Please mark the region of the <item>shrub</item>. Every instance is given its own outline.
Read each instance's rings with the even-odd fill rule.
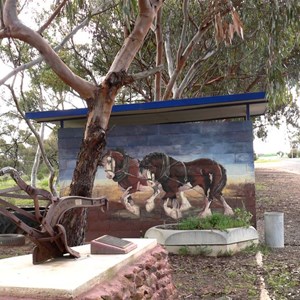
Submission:
[[[248,227],[251,225],[250,221],[253,215],[249,212],[241,209],[236,209],[233,216],[224,215],[219,213],[214,213],[211,215],[204,218],[200,218],[195,216],[191,217],[181,220],[178,224],[178,229],[183,230],[196,230],[194,229],[203,230],[208,229],[225,230],[230,228],[243,227]]]

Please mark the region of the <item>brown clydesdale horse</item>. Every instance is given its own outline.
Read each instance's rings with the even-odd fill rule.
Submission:
[[[233,214],[233,211],[227,203],[222,195],[222,191],[226,184],[227,180],[226,169],[220,164],[213,160],[206,158],[202,158],[187,162],[181,162],[165,154],[165,153],[154,152],[145,156],[140,163],[140,168],[148,170],[151,174],[151,178],[160,183],[165,193],[162,199],[165,201],[164,207],[166,208],[170,199],[171,200],[175,199],[178,192],[182,186],[189,184],[193,188],[197,186],[201,187],[206,195],[205,202],[205,207],[199,216],[204,216],[211,213],[210,208],[211,201],[215,198],[222,203],[224,210],[224,214]],[[180,216],[181,207],[175,208]]]
[[[148,212],[151,212],[154,208],[155,204],[154,203],[155,198],[159,195],[160,191],[158,188],[158,186],[152,183],[144,176],[140,173],[139,162],[138,160],[118,151],[109,150],[102,158],[102,164],[106,173],[106,177],[115,181],[124,191],[121,200],[127,210],[136,215],[140,217],[140,207],[134,203],[131,195],[139,191],[147,192],[151,192],[153,194],[146,201],[145,207]]]

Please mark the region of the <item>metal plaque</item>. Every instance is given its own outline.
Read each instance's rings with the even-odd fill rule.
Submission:
[[[116,237],[108,235],[104,235],[100,237],[91,241],[91,253],[94,254],[123,254],[127,253],[131,251],[137,247],[137,245],[129,241]]]
[[[117,247],[122,248],[126,248],[131,242],[124,240],[120,238],[108,235],[105,235],[95,240],[98,242],[102,242],[100,243],[106,244]]]

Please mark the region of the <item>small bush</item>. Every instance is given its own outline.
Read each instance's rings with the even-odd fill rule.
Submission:
[[[248,227],[251,225],[250,221],[253,215],[249,212],[241,209],[236,209],[233,216],[224,215],[219,213],[215,213],[210,216],[204,218],[200,218],[195,216],[184,219],[178,223],[178,229],[183,230],[210,230],[208,229],[225,230],[230,228],[243,227]]]
[[[181,255],[189,255],[190,253],[190,251],[188,247],[187,246],[183,246],[179,249],[178,253]]]

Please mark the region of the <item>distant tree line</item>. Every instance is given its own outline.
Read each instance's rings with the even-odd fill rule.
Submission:
[[[0,137],[0,168],[9,166],[14,168],[23,173],[26,177],[30,178],[33,162],[34,162],[37,148],[37,142],[35,138],[29,130],[19,129],[13,125],[10,125],[5,129],[10,131],[10,135],[3,135],[3,131]],[[57,138],[55,129],[44,142],[44,146],[49,160],[56,170],[58,170],[58,161]],[[41,158],[37,174],[37,179],[41,179],[49,175],[49,171],[44,163],[43,158]]]

